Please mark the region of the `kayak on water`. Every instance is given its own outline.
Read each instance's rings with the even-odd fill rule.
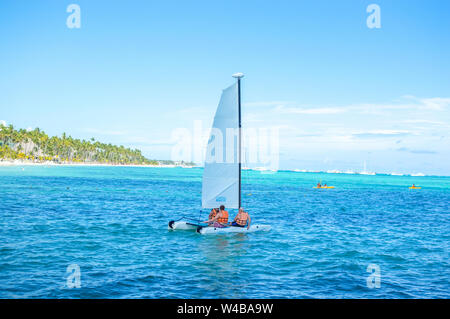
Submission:
[[[333,189],[336,187],[332,186],[322,186],[320,187],[316,186],[312,188],[320,189],[318,188],[323,189],[321,188],[326,189]]]
[[[248,227],[243,227],[231,226],[220,228],[209,226],[199,226],[196,231],[198,233],[204,235],[210,234],[231,233],[249,233],[259,231],[268,231],[272,228],[271,227],[270,225],[251,225],[249,229],[246,228]]]
[[[413,186],[415,187],[412,186],[408,188],[411,189],[421,189],[421,187],[419,187]]]

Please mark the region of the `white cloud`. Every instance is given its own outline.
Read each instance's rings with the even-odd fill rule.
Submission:
[[[340,107],[336,107],[314,108],[304,108],[290,107],[286,107],[281,105],[275,108],[274,111],[277,112],[288,114],[306,114],[317,115],[332,114],[343,113],[348,111],[348,108]]]
[[[419,108],[423,110],[435,110],[440,111],[444,110],[449,107],[450,107],[450,98],[439,97],[427,98],[420,98],[410,95],[406,95],[402,97],[402,98],[414,101],[414,104]]]
[[[408,135],[411,135],[412,133],[406,130],[389,130],[383,129],[385,130],[372,130],[360,132],[358,132],[351,134],[355,137],[362,138],[383,138],[396,137]]]
[[[258,101],[256,102],[248,102],[243,104],[243,106],[248,107],[275,107],[282,106],[290,104],[294,103],[293,102],[287,101]]]
[[[402,121],[403,123],[416,124],[424,124],[441,125],[446,125],[446,123],[444,122],[430,120],[420,119],[407,119]]]
[[[6,121],[2,120],[0,120],[0,126],[7,126],[7,125]]]
[[[381,130],[374,130],[363,132],[364,133],[383,135],[391,135],[406,134],[410,134],[411,132],[404,130],[389,130],[383,129]]]
[[[252,102],[244,105],[248,106],[271,107],[273,112],[281,114],[295,114],[318,115],[325,115],[346,113],[359,114],[387,115],[393,112],[402,110],[405,111],[442,111],[450,106],[450,98],[434,97],[436,98],[418,98],[414,96],[408,95],[396,100],[391,103],[365,103],[352,105],[311,107],[300,106],[293,102],[281,101]]]
[[[439,110],[437,111],[443,110],[449,107],[450,105],[450,98],[443,98],[438,97],[434,98],[427,98],[418,100],[423,104],[425,108],[432,110]]]

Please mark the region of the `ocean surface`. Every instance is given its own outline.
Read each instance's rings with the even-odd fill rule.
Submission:
[[[205,219],[209,212],[200,210],[202,169],[120,167],[18,166],[0,168],[0,298],[450,298],[450,177],[373,176],[315,173],[243,171],[243,204],[255,223],[273,225],[271,232],[203,236],[190,231],[168,231],[168,221],[184,216]],[[80,288],[71,288],[67,266],[77,264],[80,270]],[[333,189],[312,189],[319,180],[337,188]],[[372,263],[379,272],[369,278]],[[419,190],[407,189],[412,183],[423,187]],[[371,288],[377,280],[380,288]]]

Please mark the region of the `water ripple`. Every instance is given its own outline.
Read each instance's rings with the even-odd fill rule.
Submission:
[[[199,216],[199,209],[202,171],[197,169],[163,169],[115,167],[27,167],[26,171],[1,167],[0,172],[0,199],[2,203],[0,225],[0,298],[353,298],[449,298],[450,284],[450,213],[450,179],[441,177],[420,177],[421,192],[411,192],[405,187],[415,182],[412,177],[376,176],[360,176],[279,172],[275,174],[244,173],[244,194],[253,193],[243,199],[255,222],[272,224],[273,228],[269,233],[235,234],[220,236],[201,236],[191,232],[171,232],[166,229],[168,220],[182,215]],[[68,289],[66,268],[71,264],[79,264],[81,271],[81,289]],[[381,273],[381,288],[371,289],[366,285],[368,264],[379,265]],[[329,191],[311,189],[318,179],[338,187]]]

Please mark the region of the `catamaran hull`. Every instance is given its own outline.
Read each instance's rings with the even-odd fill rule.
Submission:
[[[184,221],[170,221],[168,225],[168,229],[171,230],[189,230],[196,231],[199,226],[199,225],[191,223]]]
[[[205,227],[201,226],[197,228],[197,233],[204,235],[213,234],[239,233],[248,233],[260,231],[268,231],[272,228],[271,227],[270,225],[251,225],[251,226],[248,230],[247,227],[227,227],[223,228],[209,227]]]

